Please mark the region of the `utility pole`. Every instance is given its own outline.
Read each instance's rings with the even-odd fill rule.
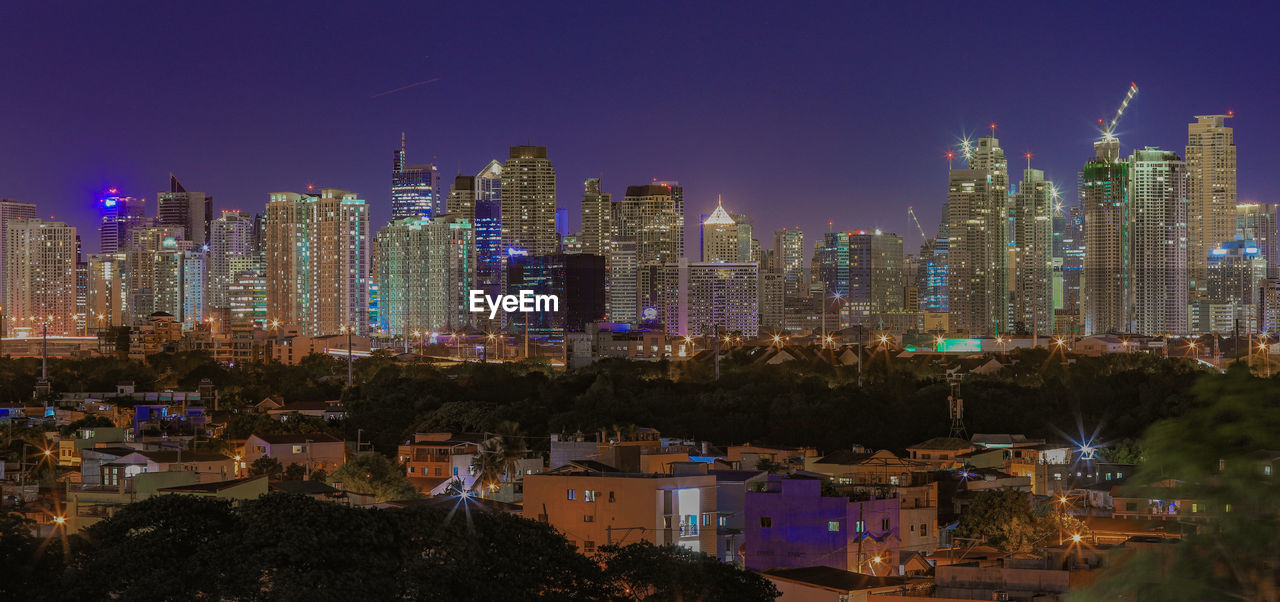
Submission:
[[[348,379],[348,388],[351,388],[353,384],[353,365],[352,342],[352,338],[354,327],[345,327],[347,338]]]

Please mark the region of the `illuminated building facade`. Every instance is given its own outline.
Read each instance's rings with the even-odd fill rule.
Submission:
[[[743,262],[749,260],[740,255],[739,230],[736,222],[723,207],[722,203],[718,201],[715,210],[701,222],[701,255],[703,263],[734,263]]]
[[[1197,121],[1189,124],[1185,158],[1187,198],[1190,206],[1187,219],[1189,283],[1193,289],[1192,298],[1203,298],[1207,288],[1207,263],[1209,255],[1221,242],[1231,240],[1236,230],[1237,172],[1237,158],[1232,129],[1224,124],[1231,115],[1204,115],[1196,117]]]
[[[755,337],[759,331],[758,265],[753,263],[692,263],[683,258],[676,262],[665,264],[661,269],[659,290],[662,320],[668,334],[695,337],[712,334],[739,334],[746,337]]]
[[[1224,313],[1230,318],[1225,324],[1200,323],[1194,331],[1199,332],[1234,333],[1237,327],[1242,334],[1260,331],[1261,324],[1258,319],[1261,292],[1266,284],[1268,264],[1257,242],[1252,240],[1233,240],[1224,242],[1211,251],[1207,259],[1206,300],[1211,306],[1226,306],[1230,310],[1203,312],[1209,315],[1220,315]]]
[[[8,199],[0,199],[0,299],[5,299],[5,274],[5,255],[7,251],[7,225],[20,219],[36,219],[36,205],[29,203],[23,203]]]
[[[531,255],[548,255],[556,252],[558,245],[556,226],[556,171],[547,156],[547,148],[538,146],[512,146],[501,173],[501,205],[503,244],[504,248],[525,250]]]
[[[1254,241],[1267,266],[1269,277],[1277,277],[1277,261],[1280,261],[1280,239],[1277,235],[1277,204],[1251,202],[1236,204],[1236,221],[1235,238]]]
[[[519,295],[521,290],[531,290],[538,295],[555,295],[559,300],[559,311],[541,311],[507,317],[510,327],[522,333],[527,319],[529,335],[560,340],[564,332],[582,332],[586,324],[602,320],[606,313],[605,278],[605,260],[602,256],[589,254],[556,254],[548,256],[513,255],[508,262],[507,295]]]
[[[442,214],[446,210],[440,188],[439,174],[434,164],[414,165],[407,164],[405,136],[402,134],[400,147],[394,151],[391,194],[392,198],[392,220],[407,218],[428,218]]]
[[[611,250],[610,246],[613,239],[613,210],[612,194],[603,192],[600,178],[587,178],[584,183],[584,194],[581,211],[582,229],[581,240],[583,253],[598,255],[608,257]]]
[[[182,233],[182,239],[191,242],[198,248],[209,242],[211,223],[214,218],[212,214],[213,197],[202,192],[188,192],[171,172],[169,183],[169,191],[158,193],[156,225],[180,228]]]
[[[1007,237],[1006,208],[1008,204],[1008,168],[1006,158],[997,138],[985,137],[979,139],[966,169],[951,169],[947,201],[948,213],[948,304],[950,329],[974,335],[996,334],[1007,331]]]
[[[125,253],[102,253],[87,256],[87,291],[86,300],[87,322],[90,332],[116,326],[126,324],[131,314],[128,310],[128,297],[126,283],[127,260]]]
[[[5,315],[13,326],[37,327],[47,321],[49,334],[74,335],[76,323],[75,274],[77,258],[76,229],[64,223],[31,218],[15,220],[6,225],[5,273],[6,277]],[[39,328],[34,328],[33,332],[40,332]]]
[[[501,190],[501,177],[503,165],[496,161],[492,161],[478,173],[475,179],[476,200],[474,225],[476,245],[476,287],[485,290],[488,295],[498,295],[504,290],[505,269],[507,254],[506,249],[503,245]]]
[[[466,299],[477,274],[474,255],[475,231],[469,219],[459,216],[445,215],[433,220],[407,218],[391,222],[378,233],[376,243],[379,302],[378,325],[386,332],[399,336],[410,335],[414,332],[446,332],[469,324],[475,319],[467,310]]]
[[[1175,153],[1147,147],[1133,152],[1129,160],[1129,191],[1132,207],[1132,270],[1134,329],[1141,333],[1189,333],[1188,309],[1187,182],[1186,164]]]
[[[357,333],[364,334],[369,328],[370,241],[367,205],[352,192],[335,189],[322,189],[319,194],[272,193],[266,209],[265,241],[268,320],[298,326],[303,335],[337,334],[348,328],[355,328]]]
[[[209,308],[220,309],[229,307],[228,289],[235,275],[231,265],[236,259],[254,258],[254,220],[252,216],[238,211],[223,211],[220,217],[211,223],[209,245],[207,291],[207,303]]]
[[[1014,244],[1017,250],[1015,263],[1011,267],[1015,278],[1013,319],[1015,330],[1048,334],[1053,331],[1054,320],[1053,269],[1053,240],[1054,190],[1053,183],[1044,179],[1043,170],[1027,168],[1023,173],[1023,178],[1014,199]]]
[[[1080,173],[1080,201],[1083,208],[1084,244],[1082,297],[1085,319],[1084,334],[1132,331],[1131,244],[1129,162],[1119,159],[1119,140],[1107,138],[1094,143],[1095,158],[1086,163]]]
[[[776,231],[774,237],[774,252],[775,270],[784,276],[784,295],[788,297],[802,296],[806,290],[806,286],[804,270],[805,259],[804,236],[803,232],[799,227],[791,228],[784,227]]]
[[[118,251],[126,251],[132,242],[134,233],[139,230],[150,226],[145,215],[145,199],[125,196],[121,195],[117,188],[109,188],[98,201],[101,212],[100,231],[100,248],[102,253],[114,253]]]

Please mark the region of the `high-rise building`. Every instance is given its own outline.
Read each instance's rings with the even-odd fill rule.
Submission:
[[[1237,159],[1233,136],[1233,128],[1225,126],[1225,121],[1232,115],[1196,115],[1197,122],[1189,124],[1185,160],[1187,175],[1187,197],[1189,204],[1187,225],[1188,243],[1188,260],[1193,297],[1198,299],[1203,296],[1207,285],[1206,279],[1207,259],[1211,251],[1224,241],[1232,240],[1236,229],[1235,207],[1237,199]]]
[[[1133,152],[1129,160],[1129,192],[1132,209],[1132,272],[1134,329],[1141,334],[1184,333],[1189,332],[1187,266],[1187,166],[1175,153],[1147,147]]]
[[[503,246],[509,249],[525,250],[531,255],[548,255],[557,252],[556,209],[556,173],[544,146],[512,146],[501,173],[501,203]]]
[[[637,260],[640,265],[662,265],[674,262],[684,255],[684,207],[683,188],[676,182],[658,182],[648,185],[628,186],[623,200],[615,205],[616,213],[614,219],[615,240],[624,236],[635,236],[637,247]]]
[[[324,189],[318,194],[272,193],[267,205],[265,234],[268,320],[298,326],[303,334],[314,335],[334,334],[353,328],[360,334],[369,330],[369,228],[367,204],[354,193],[336,189]]]
[[[1007,233],[1006,210],[1008,203],[1008,168],[1006,158],[995,137],[984,137],[979,139],[965,169],[951,169],[948,199],[948,249],[949,325],[953,331],[977,335],[1001,333],[1007,331]]]
[[[555,295],[559,301],[559,311],[541,311],[524,314],[523,320],[508,316],[510,326],[522,333],[527,322],[530,336],[543,337],[559,340],[566,331],[581,332],[588,323],[603,319],[606,313],[605,260],[600,255],[584,254],[555,254],[546,256],[513,255],[508,265],[507,294],[519,295],[521,290],[531,290],[537,295]]]
[[[475,231],[471,221],[461,216],[447,214],[432,220],[410,218],[394,221],[381,229],[376,238],[377,280],[379,291],[379,325],[386,333],[407,338],[414,332],[448,331],[474,323],[479,318],[467,312],[467,297],[476,277],[476,266],[472,250],[475,246]]]
[[[169,191],[158,193],[156,225],[181,228],[182,239],[193,243],[198,248],[208,243],[212,219],[212,209],[213,197],[202,192],[188,192],[174,174],[170,173],[169,184]]]
[[[7,247],[7,228],[9,224],[21,219],[36,219],[36,205],[29,203],[23,203],[9,199],[0,199],[0,299],[5,299],[4,276],[5,255]]]
[[[865,327],[879,326],[879,322],[873,315],[903,311],[903,258],[901,236],[877,231],[858,230],[826,233],[815,253],[815,284],[821,282],[829,310],[839,315],[837,326],[858,325]]]
[[[203,320],[211,318],[208,314],[206,307],[207,295],[207,264],[209,252],[203,248],[191,248],[188,242],[188,248],[181,251],[181,274],[180,278],[181,294],[181,301],[179,318],[186,328],[190,329]]]
[[[125,253],[127,258],[126,287],[131,321],[144,321],[154,313],[163,312],[178,318],[181,313],[181,274],[182,230],[180,226],[154,226],[139,230]]]
[[[1258,319],[1262,293],[1265,289],[1267,274],[1267,263],[1256,240],[1238,240],[1226,241],[1211,251],[1207,259],[1206,300],[1211,307],[1205,314],[1211,316],[1224,315],[1229,317],[1225,324],[1201,324],[1192,330],[1196,332],[1234,333],[1237,327],[1242,335],[1259,331],[1261,324]],[[1214,305],[1226,307],[1214,312]]]
[[[75,332],[76,321],[75,274],[77,259],[76,228],[59,222],[28,218],[14,220],[7,224],[5,259],[6,285],[5,314],[15,326],[35,326],[34,332],[39,333],[42,324],[46,322],[49,334],[69,335]]]
[[[784,328],[785,302],[785,275],[775,271],[761,271],[759,275],[758,296],[758,307],[760,318],[760,328],[763,333],[772,334],[781,332]]]
[[[715,210],[701,222],[701,261],[705,263],[736,263],[749,261],[740,254],[739,233],[738,224],[724,208],[722,203],[718,198]],[[749,237],[747,238],[749,254]]]
[[[232,262],[237,259],[249,258],[256,259],[254,248],[254,235],[255,219],[248,214],[238,211],[224,211],[211,225],[209,243],[207,289],[207,304],[210,309],[221,309],[229,307],[227,292],[236,272],[232,268]]]
[[[494,159],[475,176],[475,217],[473,225],[475,231],[476,249],[476,287],[485,290],[487,295],[499,295],[505,290],[504,283],[506,266],[507,248],[503,246],[501,191],[503,165]]]
[[[1119,140],[1109,136],[1094,143],[1095,157],[1086,163],[1080,173],[1080,203],[1083,208],[1084,242],[1082,300],[1085,318],[1084,333],[1131,332],[1133,305],[1131,278],[1131,211],[1128,162],[1119,158]]]
[[[755,337],[759,331],[758,265],[751,263],[689,263],[685,257],[660,267],[661,315],[667,334],[696,337],[716,333],[725,334],[736,333],[746,337]]]
[[[582,229],[582,252],[609,257],[613,232],[613,208],[612,195],[603,191],[600,178],[588,178],[584,183],[584,194],[581,211]]]
[[[1266,333],[1273,337],[1280,332],[1280,278],[1266,278],[1259,284],[1257,320],[1257,327],[1259,332]]]
[[[639,293],[639,267],[637,259],[637,246],[634,237],[626,237],[611,241],[609,254],[606,259],[608,284],[607,315],[611,322],[634,324],[638,322],[644,308],[638,307]],[[650,305],[645,307],[656,311],[656,305]]]
[[[440,186],[439,173],[434,164],[408,164],[406,160],[406,146],[405,137],[402,132],[400,147],[394,151],[392,179],[392,220],[407,218],[430,218],[444,213],[446,209]]]
[[[88,288],[86,298],[87,325],[91,332],[129,323],[131,314],[128,308],[128,293],[126,280],[127,270],[126,254],[121,253],[90,254],[87,259]]]
[[[1235,238],[1254,241],[1267,265],[1268,277],[1275,277],[1277,273],[1277,262],[1280,262],[1280,235],[1278,237],[1277,204],[1251,202],[1236,204],[1236,223]]]
[[[103,253],[125,252],[132,243],[134,232],[151,226],[145,216],[145,199],[120,195],[117,188],[108,188],[98,202],[101,210],[100,233],[100,248]]]
[[[805,260],[804,235],[800,227],[790,228],[783,228],[775,231],[774,246],[775,270],[784,275],[784,296],[789,297],[796,297],[803,296],[807,289],[804,266]]]
[[[1061,219],[1061,248],[1062,300],[1060,307],[1065,315],[1074,317],[1077,322],[1081,315],[1083,294],[1081,289],[1085,256],[1084,210],[1079,204],[1068,207]]]
[[[475,176],[456,175],[453,186],[449,191],[447,206],[450,214],[459,217],[469,220],[474,220],[477,194]]]
[[[1017,251],[1015,264],[1011,267],[1015,277],[1014,299],[1014,329],[1050,335],[1054,328],[1053,266],[1053,225],[1055,188],[1052,182],[1045,180],[1043,170],[1028,168],[1023,173],[1023,178],[1014,199],[1013,218],[1014,244]]]
[[[233,260],[233,277],[227,289],[229,316],[232,324],[254,324],[261,328],[267,327],[267,308],[266,277],[259,264],[251,264],[245,260]]]

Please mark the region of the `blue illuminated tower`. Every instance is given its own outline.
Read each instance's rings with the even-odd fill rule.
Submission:
[[[404,134],[402,132],[401,145],[394,153],[392,180],[392,219],[397,220],[405,218],[431,218],[441,215],[446,211],[444,197],[440,188],[439,174],[434,164],[412,165],[406,163],[406,150]]]

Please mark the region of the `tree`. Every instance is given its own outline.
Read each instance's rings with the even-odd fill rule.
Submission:
[[[259,475],[266,475],[272,479],[277,479],[284,472],[284,468],[282,464],[278,459],[268,456],[262,456],[251,463],[249,467],[249,474],[254,476]]]
[[[604,579],[615,587],[615,596],[627,600],[718,600],[773,601],[780,595],[775,586],[767,579],[753,572],[740,569],[710,556],[675,545],[656,546],[649,542],[640,542],[625,546],[609,545],[601,547],[596,559],[604,565]]]
[[[359,455],[334,471],[329,477],[330,484],[340,485],[343,490],[357,493],[374,495],[379,502],[385,501],[410,499],[418,496],[417,492],[405,475],[402,467],[376,452],[366,452]]]
[[[306,468],[303,466],[296,463],[292,463],[285,468],[281,477],[284,480],[298,481],[306,479]]]
[[[1280,484],[1275,473],[1280,439],[1280,382],[1250,376],[1247,368],[1236,363],[1223,375],[1206,375],[1195,385],[1193,406],[1183,415],[1153,424],[1141,444],[1147,460],[1128,483],[1137,487],[1173,482],[1174,487],[1163,489],[1166,499],[1193,500],[1201,507],[1198,524],[1176,545],[1114,552],[1108,567],[1094,586],[1072,596],[1079,600],[1129,599],[1138,600],[1280,600]]]
[[[0,515],[0,566],[6,567],[4,579],[0,579],[0,599],[27,600],[53,599],[48,584],[57,578],[57,571],[62,560],[55,555],[61,553],[61,546],[44,544],[32,535],[33,522],[20,514],[6,512]]]
[[[1016,489],[1003,488],[979,492],[972,503],[961,516],[956,533],[958,537],[978,539],[1005,552],[1031,551],[1036,545],[1046,543],[1054,527],[1051,518],[1046,515],[1037,516],[1034,512],[1030,494]]]

